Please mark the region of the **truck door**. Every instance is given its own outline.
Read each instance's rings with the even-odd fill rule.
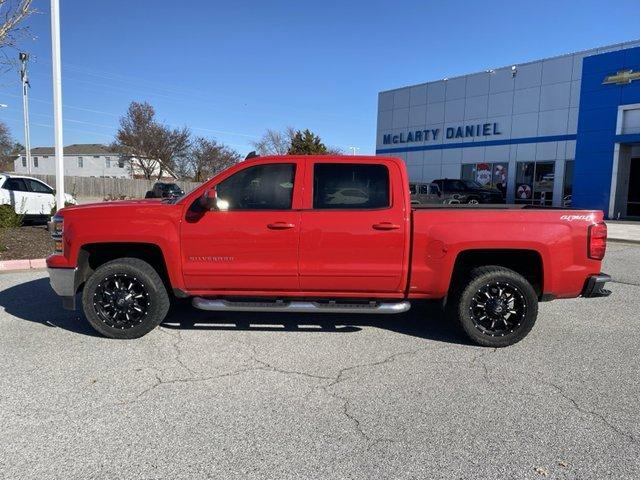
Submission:
[[[308,163],[305,185],[312,185],[312,191],[305,193],[305,207],[302,213],[302,224],[300,240],[300,285],[302,291],[318,291],[343,293],[354,292],[398,292],[403,290],[403,278],[408,235],[408,214],[404,198],[404,190],[400,187],[401,169],[392,161],[382,161],[369,164],[327,159]]]
[[[232,170],[215,185],[219,209],[214,211],[204,211],[196,198],[187,212],[181,228],[181,241],[184,281],[188,290],[261,291],[295,291],[299,290],[298,273],[298,249],[300,226],[300,205],[304,162],[288,161],[254,164]]]

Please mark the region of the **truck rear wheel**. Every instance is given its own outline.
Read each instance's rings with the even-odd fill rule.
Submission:
[[[520,274],[510,269],[498,266],[485,266],[476,268],[471,271],[466,284],[459,290],[452,294],[447,306],[450,314],[462,330],[473,342],[482,346],[495,347],[505,347],[516,343],[521,340],[529,333],[536,321],[538,309],[538,301],[536,293],[531,284]]]
[[[169,297],[161,278],[151,265],[137,258],[121,258],[102,264],[86,282],[82,295],[83,309],[87,319],[93,328],[103,335],[111,338],[124,339],[139,338],[151,331],[164,320],[169,308]]]

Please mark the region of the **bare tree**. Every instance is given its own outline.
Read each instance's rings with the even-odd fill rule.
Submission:
[[[11,136],[9,129],[5,123],[0,122],[0,171],[9,170],[10,164],[12,160],[11,155],[14,147],[14,143]]]
[[[163,125],[156,125],[154,129],[153,136],[154,147],[153,152],[158,161],[158,178],[162,177],[165,170],[169,170],[172,174],[181,160],[187,157],[191,144],[191,133],[187,127],[172,129]]]
[[[21,26],[21,23],[31,14],[35,11],[31,6],[32,0],[0,0],[0,57],[0,63],[4,64],[13,63],[4,47],[15,47],[19,38],[26,32],[26,27]]]
[[[242,158],[240,154],[234,150],[220,143],[213,139],[208,139],[201,137],[197,137],[193,143],[193,146],[189,156],[189,171],[194,181],[201,182],[206,180],[229,167],[239,162]]]
[[[250,142],[256,150],[257,154],[262,156],[269,155],[286,155],[290,148],[292,139],[293,139],[297,131],[292,127],[288,127],[283,131],[268,129],[258,141]]]
[[[137,167],[146,179],[161,178],[165,171],[173,172],[179,160],[187,155],[190,145],[190,132],[186,127],[181,129],[173,129],[156,121],[154,108],[148,103],[132,102],[125,116],[121,117],[120,124],[113,147],[122,155],[131,159],[133,168]]]

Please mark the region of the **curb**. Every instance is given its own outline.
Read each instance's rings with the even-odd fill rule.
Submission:
[[[0,272],[4,272],[19,271],[35,269],[42,269],[46,268],[46,261],[44,258],[38,259],[8,260],[0,261]]]

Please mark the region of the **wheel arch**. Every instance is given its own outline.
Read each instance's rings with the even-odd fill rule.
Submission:
[[[102,265],[110,261],[120,258],[136,258],[144,261],[154,268],[162,280],[168,292],[172,291],[171,283],[165,256],[160,246],[153,243],[131,242],[110,242],[108,243],[89,243],[81,246],[78,253],[76,281],[77,290],[81,290],[84,284],[94,271]]]
[[[457,255],[454,264],[450,284],[449,291],[462,284],[474,268],[493,265],[508,268],[522,275],[533,287],[539,299],[543,299],[544,285],[544,267],[542,255],[538,251],[530,249],[473,249],[460,251]]]

